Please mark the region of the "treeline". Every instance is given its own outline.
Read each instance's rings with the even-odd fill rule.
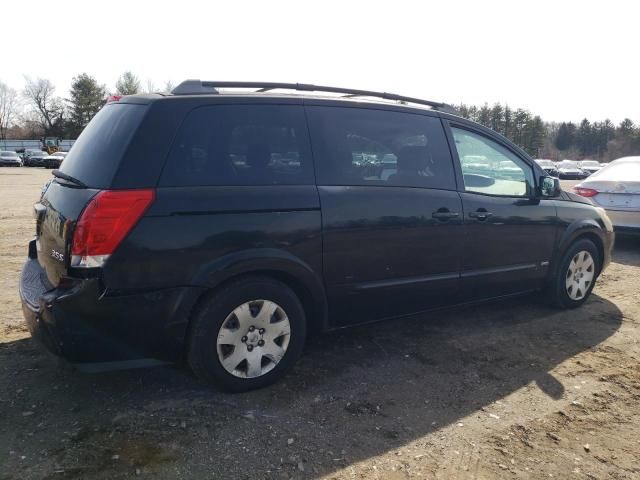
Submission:
[[[626,118],[617,126],[607,119],[601,122],[592,123],[587,119],[583,119],[579,125],[564,122],[558,125],[554,125],[553,134],[554,145],[558,150],[573,152],[582,157],[592,157],[610,160],[624,156],[640,155],[640,128],[635,126],[632,120]]]
[[[85,72],[73,77],[68,97],[64,98],[57,95],[55,86],[49,79],[25,77],[25,87],[19,92],[0,81],[0,139],[25,139],[52,136],[70,139],[76,139],[91,119],[103,106],[111,94],[127,95],[139,93],[149,93],[157,91],[170,91],[173,87],[172,82],[166,82],[163,87],[158,88],[149,80],[144,86],[140,79],[131,72],[125,72],[118,78],[114,89],[110,89]]]
[[[462,116],[481,124],[503,135],[511,140],[533,156],[537,156],[544,143],[547,133],[547,128],[540,116],[533,115],[527,110],[519,108],[514,110],[507,105],[497,103],[490,107],[487,103],[479,107],[462,104],[457,108]]]
[[[497,103],[492,106],[486,104],[479,106],[461,104],[457,108],[462,116],[477,122],[505,136],[521,147],[531,155],[538,158],[549,158],[554,160],[591,158],[603,161],[609,161],[623,156],[640,155],[640,127],[635,125],[631,119],[625,119],[617,126],[609,120],[591,122],[586,118],[578,125],[571,122],[556,123],[543,121],[541,117],[521,108],[513,109],[508,106]]]
[[[49,79],[25,77],[25,87],[19,92],[0,81],[0,139],[35,138],[50,136],[75,139],[91,119],[102,107],[110,94],[126,95],[159,91],[170,91],[174,87],[170,81],[159,88],[150,81],[143,85],[140,79],[131,72],[124,72],[111,90],[86,72],[73,77],[68,97],[64,98],[56,94],[55,86]],[[486,104],[479,106],[461,104],[457,107],[461,115],[496,131],[507,137],[534,157],[558,160],[565,158],[575,159],[592,158],[605,161],[629,155],[640,155],[640,128],[627,118],[616,126],[609,120],[592,122],[585,118],[579,125],[569,122],[551,123],[523,108],[514,108],[497,103],[492,106]]]

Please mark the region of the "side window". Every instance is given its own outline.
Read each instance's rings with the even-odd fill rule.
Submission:
[[[198,108],[189,113],[182,126],[172,147],[159,184],[166,186],[235,185],[271,185],[314,184],[313,169],[304,112],[302,106],[256,105],[215,105]]]
[[[460,162],[466,191],[495,195],[512,196],[526,196],[531,194],[534,190],[533,170],[528,164],[500,144],[481,135],[462,129],[451,127]]]
[[[420,187],[450,189],[456,189],[452,161],[440,120],[435,117],[373,109],[313,106],[307,108],[319,185],[370,185]]]

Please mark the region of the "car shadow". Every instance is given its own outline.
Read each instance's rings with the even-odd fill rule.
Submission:
[[[553,399],[564,398],[566,386],[551,371],[559,364],[584,351],[594,349],[618,330],[623,316],[616,305],[594,294],[583,307],[573,310],[555,310],[528,296],[495,303],[447,310],[325,334],[311,340],[302,359],[283,381],[264,389],[243,394],[226,394],[200,384],[185,368],[167,367],[89,375],[58,368],[29,338],[0,345],[2,402],[0,444],[17,452],[28,448],[33,434],[39,441],[36,449],[45,455],[16,471],[17,460],[1,448],[0,463],[10,467],[8,478],[44,478],[56,468],[65,474],[54,478],[121,478],[136,470],[166,479],[179,469],[189,477],[244,478],[316,478],[400,447],[432,433],[502,399],[524,387],[534,386]]]
[[[640,235],[619,234],[616,234],[615,247],[612,260],[613,262],[636,267],[640,266]]]

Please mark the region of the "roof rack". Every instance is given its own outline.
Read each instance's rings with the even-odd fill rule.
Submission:
[[[256,92],[265,92],[276,89],[282,89],[313,92],[311,91],[345,94],[344,97],[373,97],[407,103],[411,103],[429,106],[435,110],[455,114],[459,114],[455,108],[449,104],[399,95],[392,93],[324,86],[310,84],[292,83],[266,82],[220,81],[204,81],[192,79],[184,81],[174,88],[171,93],[175,95],[208,94],[220,94],[219,88],[254,88]]]

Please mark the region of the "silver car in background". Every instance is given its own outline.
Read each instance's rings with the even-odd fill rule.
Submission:
[[[599,206],[605,209],[614,226],[616,232],[640,233],[640,156],[635,157],[624,157],[610,163],[573,188],[575,193],[590,198],[594,205]]]
[[[573,160],[564,159],[557,164],[558,173],[559,179],[583,179],[589,175],[579,168],[578,162]]]
[[[18,154],[14,151],[0,151],[0,166],[7,166],[18,167],[22,166],[22,161]]]
[[[601,165],[598,161],[592,160],[583,160],[578,163],[579,168],[590,175],[598,171],[602,168],[602,163]]]

